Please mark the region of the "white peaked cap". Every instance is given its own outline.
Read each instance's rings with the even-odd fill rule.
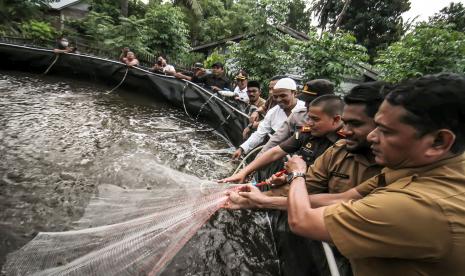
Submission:
[[[279,80],[278,81],[275,85],[273,89],[282,89],[297,90],[297,86],[294,80],[286,77]]]

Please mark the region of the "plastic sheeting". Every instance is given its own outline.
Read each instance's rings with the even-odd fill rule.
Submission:
[[[115,87],[123,80],[121,87],[130,91],[149,94],[166,101],[180,108],[180,112],[184,112],[195,121],[201,118],[206,120],[212,128],[212,131],[216,131],[223,136],[235,146],[239,146],[242,141],[242,130],[247,124],[247,115],[243,113],[240,105],[233,102],[227,102],[218,95],[204,89],[196,84],[169,76],[152,73],[142,68],[130,68],[126,76],[126,65],[120,62],[82,54],[59,54],[58,60],[51,49],[43,49],[5,43],[0,43],[0,53],[2,57],[0,68],[8,70],[17,70],[43,73],[48,69],[48,74],[57,75],[74,78],[78,78],[93,82],[97,81],[106,84],[110,87]]]

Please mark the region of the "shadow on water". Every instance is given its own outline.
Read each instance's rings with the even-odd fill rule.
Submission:
[[[72,228],[72,223],[81,217],[90,199],[100,184],[111,184],[126,188],[139,188],[156,189],[164,184],[157,180],[157,173],[152,168],[159,164],[204,179],[217,179],[229,174],[234,169],[228,160],[232,149],[219,137],[203,130],[209,129],[208,125],[193,122],[180,110],[144,97],[134,95],[129,91],[107,94],[107,87],[48,76],[44,77],[23,73],[2,71],[0,77],[0,267],[5,261],[6,255],[24,245],[40,231],[64,231]],[[194,236],[166,269],[165,275],[276,275],[276,262],[270,249],[269,225],[264,214],[221,210]]]

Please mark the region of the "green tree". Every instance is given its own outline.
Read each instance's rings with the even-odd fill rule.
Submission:
[[[436,13],[432,18],[431,16],[430,21],[434,23],[438,23],[447,25],[449,24],[453,24],[453,29],[458,31],[465,32],[465,6],[461,3],[455,3],[451,2],[450,5],[444,8],[438,13]]]
[[[352,0],[349,5],[347,10],[340,22],[340,28],[353,33],[357,39],[357,42],[365,46],[368,50],[371,60],[376,56],[377,51],[384,49],[394,41],[398,41],[403,34],[403,23],[401,14],[410,9],[410,0],[394,0],[390,1],[380,0]],[[336,24],[338,17],[342,10],[345,2],[338,0],[318,0],[313,3],[312,9],[319,18],[319,27],[324,29],[331,28]]]
[[[151,7],[146,13],[145,18],[146,33],[148,38],[147,45],[155,53],[162,53],[173,58],[178,58],[187,52],[190,48],[188,34],[189,36],[189,31],[185,21],[184,15],[179,8],[169,3]]]
[[[49,41],[54,39],[56,35],[57,34],[55,29],[50,25],[50,23],[39,21],[34,20],[30,20],[25,22],[21,24],[20,28],[23,35],[29,38],[31,38],[37,40],[42,40]]]
[[[368,57],[366,48],[356,43],[355,36],[343,31],[338,31],[335,33],[324,32],[320,37],[315,30],[309,33],[309,41],[296,41],[289,51],[292,56],[295,63],[299,68],[305,79],[325,78],[334,82],[338,85],[343,81],[344,77],[360,74],[354,66],[355,65],[366,62]]]
[[[29,20],[34,19],[39,21],[43,20],[44,12],[43,12],[47,6],[50,2],[54,2],[56,0],[24,0],[20,1],[14,0],[0,0],[0,29],[6,30],[10,32],[15,30],[17,32],[21,24]]]
[[[254,19],[254,28],[261,32],[251,34],[245,39],[237,43],[232,43],[228,46],[229,54],[229,63],[234,65],[235,69],[243,68],[253,77],[263,80],[269,79],[274,75],[287,73],[292,65],[292,61],[290,56],[287,51],[290,43],[293,43],[293,39],[279,32],[275,26],[285,23],[289,12],[289,7],[285,1],[271,0],[261,0],[254,3],[249,10]]]
[[[286,20],[285,25],[290,27],[298,31],[306,33],[310,31],[311,27],[311,10],[306,7],[306,1],[300,0],[293,0],[289,2],[289,12]]]
[[[399,81],[408,78],[421,76],[425,74],[437,73],[446,71],[448,72],[465,73],[465,33],[453,30],[451,26],[445,26],[441,24],[436,25],[427,23],[421,23],[410,33],[406,35],[399,41],[389,46],[386,50],[381,52],[379,57],[376,61],[376,67],[380,70],[382,78],[389,81]]]

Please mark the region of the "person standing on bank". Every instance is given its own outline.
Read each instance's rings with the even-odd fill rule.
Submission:
[[[248,83],[248,75],[244,70],[240,70],[238,75],[235,77],[236,83],[237,84],[233,91],[235,94],[235,100],[241,101],[247,103],[249,103],[249,99],[247,91]]]
[[[212,90],[212,91],[217,92],[221,90],[230,90],[230,85],[231,87],[230,81],[225,75],[224,68],[223,64],[221,62],[217,62],[212,65],[211,70],[212,68],[212,73],[199,77],[195,75],[192,79],[193,82],[200,83],[204,84],[205,87]]]
[[[258,81],[253,81],[253,80],[249,82],[248,81],[247,93],[249,100],[249,105],[246,109],[246,113],[247,112],[249,116],[255,111],[259,108],[262,108],[265,104],[266,100],[260,97],[261,93],[260,84]],[[245,141],[249,136],[250,136],[251,132],[255,131],[259,125],[259,121],[253,121],[255,122],[250,122],[248,126],[243,130],[243,135]]]
[[[256,147],[263,143],[266,137],[276,131],[294,110],[304,107],[305,103],[299,100],[295,97],[297,86],[294,80],[290,78],[283,78],[277,82],[273,90],[273,97],[277,103],[277,105],[268,111],[264,119],[260,123],[256,132],[253,133],[234,153],[232,157],[234,159],[239,158],[242,154],[246,154]]]
[[[175,67],[167,63],[167,59],[166,59],[162,56],[158,56],[157,61],[154,65],[150,70],[156,73],[159,73],[169,75],[175,75],[176,73]]]
[[[306,194],[305,177],[298,176],[306,171],[305,162],[296,155],[287,162],[287,170],[297,177],[291,178],[288,202],[289,226],[294,233],[310,238],[334,243],[340,252],[350,260],[355,275],[465,275],[463,260],[465,253],[465,133],[465,76],[453,74],[438,74],[405,81],[396,86],[386,97],[375,117],[376,127],[368,136],[377,163],[386,166],[379,178],[378,187],[361,199],[314,209]]]

